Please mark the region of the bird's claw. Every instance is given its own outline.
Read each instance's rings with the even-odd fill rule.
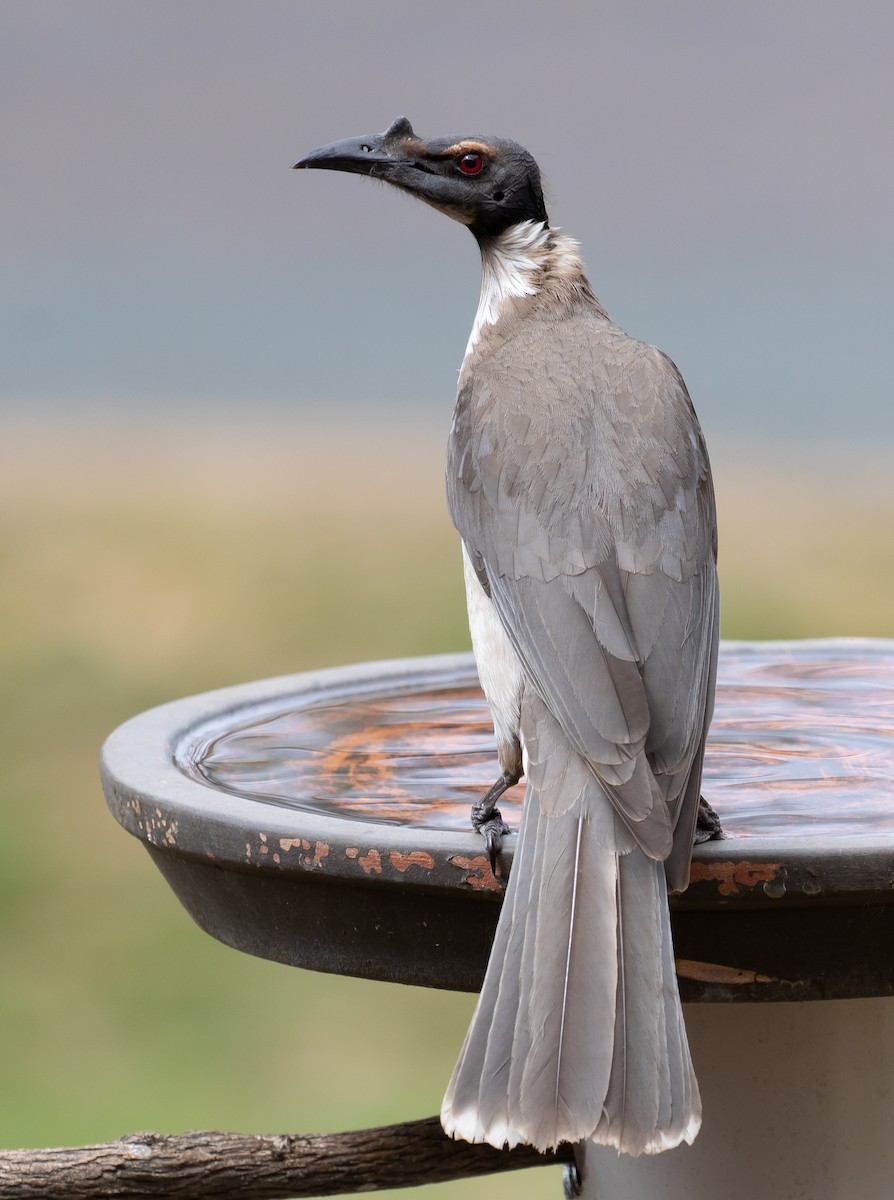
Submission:
[[[496,806],[497,802],[507,789],[518,782],[519,774],[504,770],[496,782],[481,799],[472,805],[470,817],[473,829],[484,837],[492,872],[497,875],[497,860],[502,847],[502,838],[512,832]]]
[[[725,837],[718,814],[713,808],[703,797],[699,797],[698,811],[694,839],[694,843],[699,844],[711,840],[721,840]]]
[[[495,808],[490,811],[489,816],[475,811],[480,807],[476,805],[473,809],[472,818],[473,829],[484,837],[491,869],[494,874],[498,874],[497,865],[498,857],[502,848],[502,839],[511,832],[509,826],[505,823],[499,810]]]

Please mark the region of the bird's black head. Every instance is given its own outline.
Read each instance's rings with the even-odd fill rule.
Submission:
[[[373,176],[410,193],[469,227],[480,242],[490,240],[511,226],[527,220],[547,223],[539,169],[531,155],[517,143],[506,139],[485,137],[440,138],[426,141],[416,136],[408,119],[400,116],[384,133],[342,140],[316,149],[295,164],[296,168],[331,169]]]

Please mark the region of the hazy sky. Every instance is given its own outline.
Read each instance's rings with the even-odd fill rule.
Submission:
[[[197,400],[239,408],[261,400],[334,415],[385,402],[448,422],[457,370],[477,300],[479,262],[472,237],[438,213],[362,178],[288,170],[302,152],[339,137],[377,131],[405,112],[421,134],[495,133],[519,139],[536,155],[546,175],[552,220],[581,240],[594,287],[620,324],[663,347],[681,366],[707,431],[720,437],[802,435],[863,441],[894,437],[894,154],[894,6],[890,0],[623,0],[616,3],[381,0],[4,0],[0,10],[0,213],[0,393],[7,413],[54,399],[77,411],[95,399],[120,409]]]

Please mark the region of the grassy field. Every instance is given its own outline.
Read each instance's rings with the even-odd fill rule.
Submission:
[[[473,998],[321,976],[262,962],[226,949],[193,927],[141,849],[107,815],[97,777],[98,748],[111,728],[147,706],[205,689],[327,664],[461,649],[468,646],[457,543],[443,505],[441,432],[376,434],[361,425],[336,432],[284,423],[273,429],[81,429],[9,424],[0,447],[0,685],[4,697],[0,765],[0,949],[4,985],[0,991],[0,1144],[10,1147],[101,1141],[135,1130],[213,1128],[263,1132],[361,1127],[435,1113],[471,1010]],[[894,636],[894,540],[891,536],[892,489],[884,462],[853,455],[830,487],[827,457],[741,450],[717,455],[725,636],[756,638],[856,634]],[[560,1177],[533,1173],[439,1187],[442,1198],[559,1195]]]

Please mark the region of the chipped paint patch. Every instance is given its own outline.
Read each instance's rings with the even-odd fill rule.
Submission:
[[[159,848],[176,848],[179,823],[176,818],[165,816],[159,807],[143,810],[138,800],[134,799],[128,803],[134,815],[136,828],[140,837],[149,845]]]
[[[730,896],[738,894],[744,890],[751,890],[760,885],[774,881],[782,867],[781,863],[754,864],[747,861],[728,861],[710,863],[692,862],[690,883],[708,882],[718,884],[717,893],[722,896]]]
[[[329,844],[318,839],[312,843],[309,839],[300,837],[282,837],[277,840],[279,851],[272,854],[272,861],[278,865],[283,865],[282,855],[291,856],[292,852],[298,851],[302,865],[307,868],[322,869],[323,861],[331,853]],[[263,844],[260,848],[262,854],[266,854],[271,847]],[[294,857],[289,860],[294,864]]]
[[[389,854],[389,861],[395,869],[404,874],[412,865],[427,870],[433,870],[435,863],[434,857],[430,853],[418,850],[407,853],[402,853],[396,850],[391,850]]]
[[[368,875],[372,872],[380,874],[382,870],[381,863],[381,856],[378,850],[371,848],[366,856],[360,856],[357,860],[364,871]]]
[[[471,858],[459,855],[451,856],[448,861],[461,870],[469,872],[462,881],[476,890],[502,891],[502,885],[491,869],[489,858],[485,853]]]
[[[350,847],[345,850],[346,857],[357,861],[367,876],[372,873],[381,874],[382,870],[381,861],[381,855],[377,849],[371,848],[366,855],[360,855],[359,848],[355,847]],[[328,853],[328,846],[325,851]]]

